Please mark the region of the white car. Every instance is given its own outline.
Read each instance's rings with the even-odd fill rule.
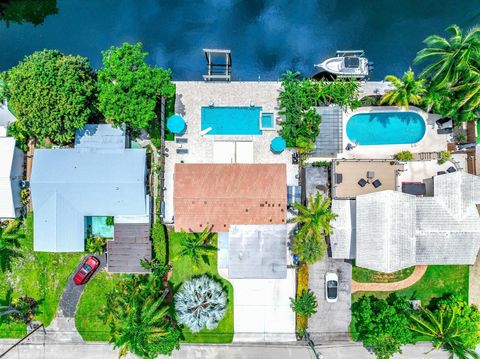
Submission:
[[[337,301],[338,293],[338,277],[336,273],[328,272],[327,272],[325,276],[325,293],[327,302],[333,303]]]

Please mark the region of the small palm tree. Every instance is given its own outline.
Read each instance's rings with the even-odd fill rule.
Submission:
[[[322,236],[318,238],[313,236],[304,236],[297,234],[294,238],[292,248],[293,252],[298,256],[299,260],[308,264],[312,264],[322,259],[326,252],[327,246],[324,237]]]
[[[295,300],[291,299],[291,306],[294,312],[306,317],[310,317],[317,312],[318,304],[315,295],[312,291],[308,290],[309,291],[303,290],[301,294]]]
[[[424,79],[416,80],[414,72],[410,69],[409,69],[400,80],[398,77],[391,75],[385,77],[385,80],[390,82],[393,84],[394,88],[383,96],[380,101],[381,105],[386,103],[390,105],[402,106],[409,110],[409,104],[416,105],[420,103],[422,94],[425,92]]]
[[[20,250],[20,240],[25,238],[25,234],[23,232],[20,227],[22,223],[18,220],[14,220],[9,222],[5,227],[0,227],[0,271],[3,272],[10,271],[11,269],[13,259],[16,258],[22,257]]]
[[[333,213],[330,207],[331,203],[330,198],[325,198],[318,192],[315,197],[309,196],[308,201],[308,205],[304,206],[299,203],[294,203],[294,208],[298,211],[298,215],[293,220],[293,222],[299,223],[301,226],[299,233],[303,237],[312,236],[316,238],[323,238],[323,235],[329,235],[332,233],[333,229],[330,222],[336,219],[337,215]]]
[[[462,335],[466,334],[458,323],[456,310],[449,306],[445,306],[438,310],[433,312],[425,308],[421,308],[421,313],[411,316],[412,321],[411,330],[422,335],[430,338],[433,345],[433,350],[442,348],[449,353],[449,358],[469,359],[470,358],[478,359],[480,356],[472,349],[467,347],[462,339]]]
[[[472,72],[477,72],[480,59],[480,27],[477,26],[465,33],[456,25],[452,25],[445,30],[451,35],[448,39],[435,35],[431,35],[424,40],[426,47],[418,52],[416,57],[413,63],[418,63],[426,61],[430,63],[423,71],[421,77],[429,78],[436,88],[441,88],[448,83],[453,84],[457,83],[462,78],[469,77]]]
[[[217,251],[216,247],[210,244],[212,238],[214,233],[210,232],[208,228],[205,228],[202,232],[198,233],[187,233],[182,230],[183,236],[182,236],[180,244],[182,248],[179,255],[189,257],[195,267],[198,267],[201,261],[209,265],[209,256],[213,254]]]

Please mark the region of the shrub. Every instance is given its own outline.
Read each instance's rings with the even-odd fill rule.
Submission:
[[[467,142],[467,136],[466,132],[462,130],[456,135],[456,139],[457,143],[463,144]]]
[[[212,329],[216,328],[225,315],[227,307],[227,295],[221,283],[205,275],[192,279],[183,284],[178,292],[174,295],[175,305],[175,310],[177,314],[179,323],[186,325],[193,333],[198,332],[203,329]]]
[[[105,250],[106,244],[107,239],[102,237],[96,236],[95,236],[91,234],[87,236],[86,251],[91,254],[103,254]]]
[[[12,302],[5,305],[0,306],[0,321],[6,322],[10,321],[15,322],[22,322],[26,324],[30,322],[35,316],[38,312],[38,303],[33,297],[24,296],[19,298],[12,300]]]
[[[296,297],[300,296],[303,291],[308,291],[308,283],[309,279],[308,270],[308,266],[306,263],[302,263],[299,267],[297,273],[297,282]],[[296,313],[297,333],[301,336],[303,336],[303,332],[307,329],[308,325],[308,317]]]
[[[114,224],[114,217],[112,216],[108,216],[107,218],[106,216],[105,224],[108,226],[113,226]]]
[[[30,190],[27,188],[22,188],[20,192],[21,200],[22,205],[28,205],[29,201],[30,194]]]
[[[440,152],[440,159],[438,161],[439,164],[443,164],[450,160],[451,158],[451,153],[447,150]]]
[[[366,348],[372,348],[377,358],[386,359],[390,358],[396,353],[401,353],[401,346],[409,343],[413,343],[413,334],[410,328],[410,321],[409,317],[410,309],[410,303],[404,298],[391,294],[386,300],[377,298],[373,296],[363,296],[356,302],[352,306],[352,321],[351,330],[353,339],[361,341]]]
[[[318,303],[315,296],[313,292],[309,290],[303,290],[299,297],[298,294],[296,299],[291,301],[291,306],[294,312],[300,315],[308,318],[317,312]]]
[[[166,263],[168,259],[167,256],[167,242],[165,226],[162,223],[158,222],[153,225],[152,232],[152,241],[154,254],[155,258],[162,262]]]
[[[311,163],[311,165],[314,167],[330,167],[331,163],[330,161],[316,161]]]
[[[401,161],[412,161],[414,158],[412,152],[411,152],[407,150],[399,152],[394,156],[396,160]]]

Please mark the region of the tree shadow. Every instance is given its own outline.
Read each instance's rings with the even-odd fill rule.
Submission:
[[[0,0],[0,21],[5,21],[8,28],[11,23],[21,24],[30,23],[36,26],[42,24],[47,16],[58,14],[58,10],[56,0]]]

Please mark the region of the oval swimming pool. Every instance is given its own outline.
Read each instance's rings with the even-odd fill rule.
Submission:
[[[402,112],[378,112],[360,113],[352,115],[348,120],[346,128],[347,135],[350,141],[360,145],[377,145],[400,144],[410,144],[418,142],[423,138],[426,130],[426,125],[424,119],[417,112]]]

